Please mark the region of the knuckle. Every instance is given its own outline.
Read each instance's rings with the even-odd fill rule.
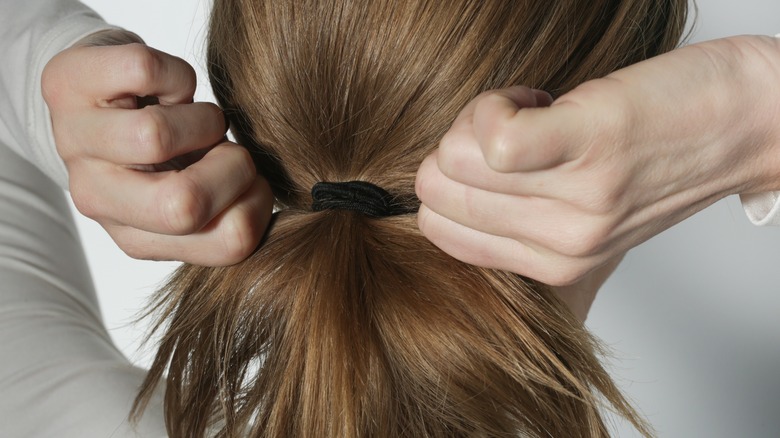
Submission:
[[[591,256],[600,252],[607,243],[610,233],[610,228],[600,223],[588,225],[584,227],[573,227],[561,230],[557,233],[555,238],[551,243],[551,248],[558,253],[569,257],[578,258],[585,258]]]
[[[182,173],[178,173],[179,179],[160,195],[160,202],[156,205],[160,205],[160,215],[164,224],[169,232],[178,235],[186,235],[198,231],[204,224],[208,210],[205,199],[201,195],[200,187],[191,179],[184,177]]]
[[[538,260],[539,263],[523,267],[529,270],[530,275],[527,276],[550,286],[557,287],[568,286],[578,282],[588,274],[591,268],[589,264],[581,259],[560,256],[553,259],[545,260]]]
[[[592,215],[603,218],[620,216],[622,210],[626,192],[631,184],[631,171],[619,166],[601,165],[599,169],[588,173],[587,182],[572,201],[585,211]]]
[[[480,104],[490,107],[503,104],[508,98],[507,90],[498,89],[496,90],[491,90],[487,92],[482,95]]]
[[[133,245],[128,246],[124,246],[118,242],[114,241],[121,250],[122,250],[124,254],[133,259],[138,260],[147,260],[150,258],[146,254],[140,247]]]
[[[475,119],[482,120],[490,120],[488,126],[481,126],[485,130],[480,145],[485,161],[490,168],[498,172],[507,172],[512,171],[513,163],[516,155],[512,140],[513,124],[513,119],[491,117],[490,114],[483,116],[477,116],[476,114],[480,112],[493,112],[489,105],[491,105],[493,100],[501,98],[497,95],[489,95],[480,101],[477,105],[475,109]]]
[[[125,70],[129,76],[130,83],[140,88],[152,82],[158,77],[160,66],[159,58],[154,51],[144,44],[136,43],[125,46],[126,53],[125,60]]]
[[[148,248],[143,245],[139,244],[137,239],[128,232],[117,232],[112,234],[112,238],[116,244],[128,257],[139,260],[148,260],[152,258]]]
[[[187,66],[184,70],[185,74],[185,77],[183,81],[182,88],[186,96],[192,96],[195,94],[197,86],[197,77],[195,69],[185,61],[181,61]]]
[[[472,99],[472,102],[475,106],[475,110],[476,112],[476,108],[480,106],[485,99],[489,96],[495,93],[495,90],[487,90],[481,92]]]
[[[599,252],[604,245],[607,237],[607,231],[598,228],[579,235],[572,242],[571,249],[568,254],[571,255],[581,257],[585,257],[593,255]]]
[[[415,179],[415,193],[418,198],[423,202],[427,194],[427,175],[421,172],[418,172]]]
[[[557,269],[553,272],[548,273],[544,278],[540,280],[549,285],[557,287],[568,286],[576,283],[586,275],[588,271],[584,267],[577,265],[573,265],[571,266],[567,266]]]
[[[255,224],[254,216],[244,209],[242,209],[234,214],[226,217],[222,225],[221,237],[223,250],[223,260],[225,264],[230,265],[240,262],[247,258],[255,249],[261,237],[259,228]]]
[[[437,239],[436,228],[432,224],[432,212],[426,206],[421,206],[418,212],[416,220],[418,228],[422,234],[424,236],[434,244]]]
[[[487,165],[493,170],[497,172],[510,172],[513,170],[514,154],[510,139],[506,136],[506,129],[503,125],[503,122],[499,122],[497,128],[487,137],[482,145],[483,154]]]
[[[597,191],[590,197],[589,208],[595,214],[603,216],[609,215],[617,210],[621,200],[623,191],[621,187],[610,185],[601,185],[601,187],[596,189]]]
[[[464,140],[461,135],[449,131],[441,140],[439,150],[437,157],[437,165],[440,171],[446,176],[451,179],[456,179],[467,166],[460,152],[464,149]]]
[[[89,218],[94,219],[98,218],[100,215],[99,203],[89,191],[81,190],[75,190],[71,189],[71,197],[76,208],[81,214]]]
[[[137,111],[138,117],[136,123],[136,127],[138,147],[138,156],[148,164],[164,162],[171,158],[170,153],[173,142],[173,132],[166,119],[157,105],[146,107]]]
[[[435,159],[431,156],[428,156],[422,163],[415,179],[415,193],[420,200],[424,202],[428,199],[432,191],[431,184],[432,180],[434,179],[431,173],[437,164],[431,162]]]
[[[72,201],[77,210],[83,215],[89,218],[97,220],[101,215],[101,211],[100,206],[103,205],[98,198],[94,190],[91,190],[89,183],[82,175],[81,171],[70,171],[69,189]]]

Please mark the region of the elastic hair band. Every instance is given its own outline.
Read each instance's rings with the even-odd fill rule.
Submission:
[[[415,213],[416,210],[398,203],[392,195],[383,189],[371,183],[363,181],[350,181],[348,182],[318,182],[313,187],[311,193],[313,199],[312,210],[316,212],[327,210],[347,210],[359,212],[371,217],[385,217]]]

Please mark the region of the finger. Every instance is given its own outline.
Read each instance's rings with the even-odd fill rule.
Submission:
[[[66,63],[62,71],[68,72],[71,77],[68,83],[75,94],[93,97],[92,105],[102,100],[106,101],[131,96],[157,96],[162,104],[188,103],[192,101],[196,85],[196,77],[194,69],[184,60],[142,44],[130,44],[118,46],[84,47],[75,49],[62,61]]]
[[[219,142],[226,132],[225,120],[221,109],[213,103],[200,102],[196,103],[166,106],[155,105],[136,110],[113,109],[109,110],[92,109],[70,123],[58,132],[64,144],[74,145],[81,148],[77,151],[60,151],[66,160],[69,154],[74,153],[108,161],[117,164],[158,164],[193,151],[211,146]]]
[[[256,249],[270,221],[273,205],[273,198],[269,185],[263,178],[258,176],[248,191],[243,194],[228,208],[197,233],[183,236],[175,236],[152,233],[125,226],[111,226],[106,228],[118,245],[132,258],[151,260],[175,260],[203,266],[228,266],[242,261]]]
[[[553,286],[560,286],[574,283],[589,272],[588,260],[569,259],[553,253],[539,253],[531,247],[511,239],[481,232],[461,225],[433,212],[423,204],[418,213],[418,225],[421,231],[432,243],[451,256],[466,263],[482,267],[508,271],[540,281]]]
[[[578,156],[583,142],[576,134],[582,130],[583,114],[577,111],[577,105],[570,102],[548,107],[535,108],[536,96],[530,90],[516,87],[494,93],[477,102],[473,113],[474,135],[481,148],[485,161],[490,168],[498,172],[520,172],[547,169],[557,166]]]
[[[160,172],[142,172],[109,165],[98,166],[91,162],[91,170],[81,169],[72,172],[71,183],[71,192],[74,202],[81,212],[91,218],[162,234],[182,235],[194,233],[202,228],[249,188],[256,177],[256,170],[247,149],[231,143],[223,143],[210,150],[201,160],[180,171]],[[113,184],[104,184],[109,180]]]
[[[558,168],[538,171],[505,173],[497,172],[488,166],[483,156],[480,146],[472,136],[463,134],[463,129],[449,131],[442,139],[438,149],[434,152],[436,165],[439,171],[448,178],[459,183],[491,192],[516,195],[555,198],[563,197],[576,191],[566,186],[570,180],[559,177]],[[432,172],[436,170],[431,168],[425,168],[420,171]]]
[[[551,104],[553,100],[550,94],[542,90],[533,89],[522,86],[515,86],[507,89],[491,90],[482,93],[470,101],[461,111],[453,122],[453,126],[457,126],[465,124],[471,126],[474,112],[481,100],[497,94],[516,95],[518,103],[516,104],[523,107],[528,106],[547,105]]]
[[[463,226],[488,234],[508,238],[564,255],[580,257],[598,253],[608,242],[610,227],[601,224],[602,219],[585,213],[564,202],[530,196],[517,196],[491,192],[464,185],[449,179],[438,171],[425,171],[429,166],[435,166],[434,157],[429,157],[424,161],[418,174],[416,189],[419,199],[431,210]]]

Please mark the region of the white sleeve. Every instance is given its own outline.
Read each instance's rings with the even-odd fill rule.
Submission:
[[[146,372],[130,363],[114,345],[103,324],[95,292],[77,231],[62,189],[67,183],[67,175],[53,145],[49,115],[40,93],[41,72],[49,59],[84,36],[110,27],[81,3],[73,0],[0,0],[0,438],[166,437],[161,400],[162,389],[157,393],[143,418],[136,424],[127,421],[130,407]]]
[[[7,438],[166,437],[163,415],[161,387],[141,421],[136,424],[128,421],[130,408],[146,373],[126,359],[113,343],[103,324],[95,292],[75,224],[69,211],[64,192],[30,163],[0,143],[0,437]]]
[[[67,189],[68,185],[67,171],[55,149],[49,111],[41,95],[41,75],[45,66],[53,56],[91,33],[116,28],[107,24],[92,10],[77,0],[0,0],[0,142],[34,164],[61,187]]]
[[[103,324],[97,299],[75,224],[69,211],[64,192],[30,163],[0,143],[0,438],[75,438],[88,437],[147,438],[166,437],[162,403],[163,386],[159,389],[141,421],[136,424],[128,421],[131,405],[146,374],[145,370],[134,366],[115,346]]]
[[[746,213],[751,222],[756,225],[771,225],[780,226],[780,192],[767,192],[769,193],[751,194],[746,194],[740,195],[741,202]]]

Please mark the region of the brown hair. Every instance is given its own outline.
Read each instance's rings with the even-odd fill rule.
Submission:
[[[419,233],[414,214],[378,219],[347,211],[311,212],[311,187],[319,181],[369,181],[395,194],[400,202],[415,206],[414,174],[465,104],[482,91],[521,83],[560,94],[587,80],[670,49],[678,43],[685,23],[686,0],[515,0],[405,1],[293,0],[215,0],[207,53],[212,86],[231,120],[236,138],[255,155],[258,170],[270,180],[279,209],[263,243],[249,259],[232,267],[212,268],[183,265],[158,294],[152,307],[162,314],[157,329],[166,326],[155,361],[133,411],[140,412],[167,369],[165,404],[167,427],[172,437],[194,437],[213,432],[219,436],[316,437],[380,437],[509,436],[596,437],[609,435],[599,410],[604,400],[647,436],[651,430],[624,399],[597,359],[598,345],[548,287],[512,274],[469,266],[442,253]]]

